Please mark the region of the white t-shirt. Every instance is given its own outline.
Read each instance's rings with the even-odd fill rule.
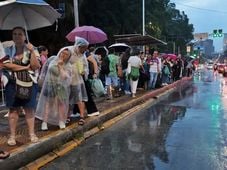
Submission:
[[[159,63],[160,65],[159,60],[158,58],[153,58],[150,63],[149,73],[150,72],[152,72],[157,73],[159,68]]]
[[[136,67],[140,67],[142,65],[142,61],[141,60],[138,56],[130,56],[129,60],[128,58],[128,64],[129,62],[130,66]]]

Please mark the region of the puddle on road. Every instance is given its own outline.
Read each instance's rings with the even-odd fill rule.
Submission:
[[[123,120],[102,132],[98,135],[90,138],[77,148],[65,156],[49,164],[49,167],[56,168],[63,165],[67,167],[83,167],[82,169],[154,169],[153,158],[157,157],[164,162],[168,162],[168,154],[165,147],[166,138],[168,134],[169,129],[174,122],[183,118],[187,109],[183,107],[164,105],[155,105],[148,109],[146,109]],[[48,165],[47,167],[43,169],[48,169]]]
[[[147,170],[157,169],[180,170],[185,169],[189,170],[202,169],[221,170],[227,168],[226,150],[226,139],[227,133],[225,129],[227,126],[226,119],[220,120],[227,109],[221,101],[220,97],[217,93],[219,88],[214,84],[207,84],[199,82],[197,85],[182,91],[175,92],[160,103],[149,108],[145,109],[126,118],[109,128],[90,138],[77,148],[63,157],[56,160],[42,169],[61,169],[62,166],[65,169],[81,169],[104,170],[108,169],[115,170],[124,169]],[[210,93],[204,93],[208,91]]]

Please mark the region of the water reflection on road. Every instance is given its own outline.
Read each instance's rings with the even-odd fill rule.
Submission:
[[[164,162],[168,162],[168,154],[166,151],[165,144],[169,129],[173,123],[184,116],[186,109],[185,107],[172,106],[160,105],[155,105],[155,106],[145,110],[135,115],[120,122],[109,129],[103,131],[100,135],[93,137],[89,139],[77,149],[66,156],[62,158],[57,161],[59,163],[51,163],[53,167],[48,169],[57,169],[63,166],[67,168],[77,167],[79,169],[127,169],[153,169],[154,165],[152,159],[153,157],[157,157]]]
[[[112,127],[89,139],[73,151],[61,158],[57,159],[42,169],[95,169],[99,170],[114,169],[130,169],[141,170],[145,169],[182,170],[220,170],[225,169],[227,153],[226,144],[226,124],[227,126],[226,117],[226,106],[224,106],[225,101],[221,92],[220,80],[209,82],[205,82],[195,79],[195,85],[187,90],[177,92],[170,96],[165,100],[160,103],[133,115],[128,118],[121,121]]]

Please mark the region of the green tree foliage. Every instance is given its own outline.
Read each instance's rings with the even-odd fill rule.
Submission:
[[[108,36],[109,44],[114,42],[113,35],[122,34],[142,34],[142,1],[140,0],[78,0],[79,8],[79,25],[93,25],[103,30]],[[189,24],[189,20],[187,16],[184,12],[180,12],[176,7],[174,3],[170,3],[170,0],[145,0],[145,27],[146,33],[162,40],[168,42],[169,46],[165,46],[159,47],[160,51],[173,52],[173,43],[184,53],[186,49],[186,43],[193,39],[193,25]],[[69,44],[65,37],[74,27],[74,8],[73,1],[53,0],[47,0],[45,1],[55,8],[58,8],[58,2],[64,2],[66,10],[65,13],[65,17],[58,20],[57,24],[54,24],[53,26],[40,29],[29,32],[31,41],[36,45],[42,44],[55,49],[51,50],[54,54],[62,46]]]
[[[118,34],[134,34],[132,33],[142,34],[142,0],[111,0],[113,1],[105,0],[101,1],[95,0],[91,1],[87,0],[82,0],[84,1],[80,1],[80,25],[93,25],[98,27],[104,30],[108,35],[110,40],[113,41],[112,36]],[[165,41],[174,41],[176,46],[184,53],[186,51],[185,44],[194,38],[192,34],[193,30],[193,25],[189,24],[189,20],[187,16],[184,12],[181,12],[175,8],[175,4],[170,2],[169,0],[145,0],[145,26],[146,34],[148,34],[161,39]],[[167,51],[172,51],[172,48],[168,49],[167,47]]]
[[[109,36],[110,39],[112,39],[112,36],[116,34],[124,34],[141,33],[141,24],[142,12],[140,7],[139,6],[141,2],[140,0],[110,0],[112,1],[106,0],[101,1],[97,0],[90,1],[88,0],[83,0],[81,3],[79,12],[80,14],[80,25],[93,25],[98,27],[105,31]]]

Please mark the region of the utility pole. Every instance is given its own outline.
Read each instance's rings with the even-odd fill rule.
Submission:
[[[142,0],[142,34],[144,37],[145,33],[145,0]],[[145,53],[146,52],[145,49],[145,44],[143,47],[143,52]]]
[[[175,54],[176,50],[176,45],[174,40],[173,42],[173,54]]]
[[[78,27],[79,25],[79,18],[78,14],[79,16],[78,11],[78,0],[74,0],[74,15],[75,23],[75,27]]]
[[[144,37],[145,33],[145,0],[142,0],[142,17],[143,15],[142,22],[142,27],[143,31],[142,29],[143,35]]]

